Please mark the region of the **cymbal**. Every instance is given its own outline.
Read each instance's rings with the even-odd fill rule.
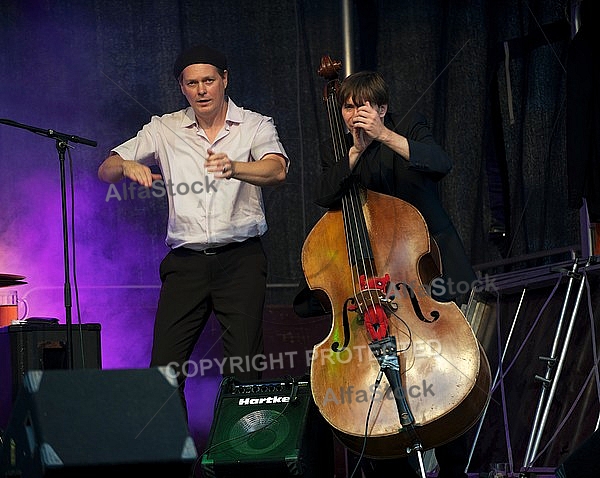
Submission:
[[[25,276],[21,275],[12,274],[0,273],[0,281],[20,281],[25,279]]]
[[[0,288],[6,287],[10,287],[27,284],[27,282],[18,280],[12,281],[4,280],[0,280]]]

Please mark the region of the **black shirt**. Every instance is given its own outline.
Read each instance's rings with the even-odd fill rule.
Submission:
[[[350,170],[347,153],[343,158],[336,158],[331,147],[323,147],[321,157],[323,173],[317,186],[315,202],[322,207],[331,208],[340,207],[342,198],[352,183],[356,181],[369,190],[398,198],[411,204],[423,215],[430,234],[435,240],[440,252],[442,264],[442,282],[436,282],[432,289],[439,300],[452,300],[470,290],[476,278],[462,242],[451,220],[441,203],[438,191],[438,183],[452,168],[452,161],[443,149],[435,142],[426,119],[420,113],[412,112],[401,118],[389,113],[385,116],[385,126],[408,139],[410,151],[410,162],[381,143],[373,141],[360,157],[353,171]],[[346,139],[348,150],[352,144],[352,137],[348,134]]]

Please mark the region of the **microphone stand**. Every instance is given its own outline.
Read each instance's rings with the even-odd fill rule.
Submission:
[[[67,329],[67,353],[68,369],[73,369],[73,344],[72,319],[71,310],[72,306],[70,276],[69,249],[67,212],[66,184],[65,164],[65,152],[68,146],[69,141],[86,145],[93,147],[97,147],[97,142],[92,140],[73,135],[58,132],[51,129],[47,130],[23,124],[7,119],[0,119],[0,124],[4,124],[24,129],[48,138],[55,139],[60,165],[61,195],[62,224],[63,234],[64,280],[64,297],[65,317]]]
[[[423,449],[422,445],[414,427],[415,420],[413,415],[407,402],[400,378],[396,339],[392,336],[388,336],[369,344],[370,349],[377,359],[380,366],[380,370],[376,382],[378,386],[384,373],[393,392],[399,415],[400,422],[403,428],[407,430],[412,441],[412,445],[408,450],[409,453],[416,452],[421,478],[426,478],[426,474],[424,466],[422,453]]]

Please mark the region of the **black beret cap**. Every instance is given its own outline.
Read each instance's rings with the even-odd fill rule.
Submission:
[[[204,45],[195,45],[183,51],[177,58],[174,64],[173,72],[176,79],[178,79],[183,70],[188,66],[194,64],[210,64],[222,70],[227,70],[227,59],[225,55],[219,51]]]

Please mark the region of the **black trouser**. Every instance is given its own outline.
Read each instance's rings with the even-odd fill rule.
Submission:
[[[185,406],[183,390],[187,370],[191,374],[198,373],[199,365],[188,363],[195,346],[213,311],[220,324],[224,363],[220,371],[223,375],[236,377],[241,380],[254,380],[262,377],[256,361],[263,353],[263,332],[262,325],[266,288],[267,263],[260,239],[251,239],[246,242],[231,246],[211,255],[179,247],[169,252],[160,264],[160,276],[162,283],[155,321],[151,361],[150,366],[173,365],[178,373],[179,389]]]

